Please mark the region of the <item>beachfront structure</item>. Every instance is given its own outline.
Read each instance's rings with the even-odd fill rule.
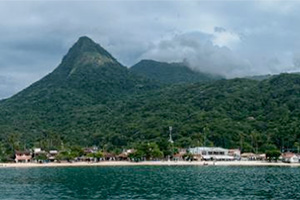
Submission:
[[[187,153],[187,149],[183,148],[179,148],[177,153],[173,155],[173,160],[176,161],[183,161],[184,159],[184,157]]]
[[[56,156],[57,156],[59,152],[56,150],[50,150],[47,156],[49,161],[53,162],[54,161],[56,160]]]
[[[16,151],[15,154],[15,162],[17,163],[21,162],[26,163],[31,161],[32,157],[32,156],[30,151]]]
[[[106,161],[116,161],[116,155],[112,153],[107,152],[103,152],[103,159]]]
[[[34,148],[33,151],[33,155],[32,153],[33,158],[32,159],[36,162],[40,162],[40,163],[44,161],[45,159],[46,157],[47,159],[47,155],[46,151],[45,151],[40,148]]]
[[[33,151],[34,154],[38,154],[43,151],[42,150],[41,148],[34,148]]]
[[[34,157],[38,156],[42,154],[46,154],[47,153],[40,148],[34,148],[33,151]]]
[[[298,163],[299,161],[299,159],[297,155],[293,153],[289,152],[285,153],[283,153],[282,156],[282,162],[291,163]]]
[[[256,158],[254,153],[250,152],[246,152],[242,154],[241,155],[241,160],[246,161],[253,160],[257,160],[254,158]]]
[[[218,147],[196,147],[194,148],[189,148],[189,152],[194,155],[193,156],[197,157],[201,157],[202,160],[226,160],[226,161],[230,160],[234,160],[234,157],[229,155],[228,154],[229,149],[226,149]]]
[[[84,148],[83,152],[84,150],[84,154],[95,153],[99,152],[98,151],[98,148],[96,146],[90,147]]]
[[[130,156],[129,155],[136,152],[136,150],[134,149],[123,149],[123,152],[116,156],[116,160],[121,161],[123,161],[130,160]]]
[[[258,160],[263,161],[261,160],[266,160],[266,154],[255,154],[251,152],[244,152],[246,153],[242,153],[241,156],[241,160],[246,161],[251,161]]]
[[[238,149],[229,149],[228,151],[228,155],[231,156],[233,156],[235,160],[240,160],[241,158],[241,151]]]

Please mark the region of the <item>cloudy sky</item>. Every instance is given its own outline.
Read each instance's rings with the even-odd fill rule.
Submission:
[[[131,66],[141,59],[155,59],[161,61],[173,62],[187,60],[193,69],[213,73],[218,73],[229,78],[253,75],[300,71],[300,1],[276,0],[239,0],[173,1],[169,0],[161,1],[132,1],[121,1],[112,0],[104,1],[0,1],[0,98],[6,98],[21,90],[50,72],[57,66],[72,44],[82,35],[87,35],[100,44],[109,51],[122,63],[127,66]]]

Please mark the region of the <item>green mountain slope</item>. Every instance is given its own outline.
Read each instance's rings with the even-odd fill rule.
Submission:
[[[159,141],[163,138],[168,139],[168,126],[173,126],[173,134],[176,145],[184,147],[203,145],[209,145],[222,146],[228,148],[241,148],[243,151],[262,152],[274,147],[288,149],[295,151],[300,138],[299,102],[300,98],[300,75],[283,74],[261,82],[252,80],[242,79],[223,80],[208,84],[192,84],[188,85],[172,86],[136,97],[135,101],[128,102],[122,107],[116,109],[112,115],[115,116],[109,123],[118,125],[106,127],[112,131],[110,132],[121,133],[123,140],[119,143],[108,137],[102,145],[109,143],[116,145],[146,140],[147,141]]]
[[[171,63],[159,62],[151,60],[143,60],[141,61],[130,68],[130,71],[151,79],[159,81],[162,83],[172,84],[179,83],[186,83],[205,82],[209,81],[222,79],[222,77],[215,75],[208,74],[194,71],[192,70],[183,63]]]
[[[11,98],[1,101],[0,106],[0,136],[4,136],[9,132],[18,132],[26,134],[25,140],[34,140],[34,137],[39,137],[44,130],[60,130],[65,127],[65,123],[69,124],[68,131],[73,138],[80,137],[80,133],[76,126],[78,120],[82,120],[76,118],[79,112],[87,107],[91,107],[96,105],[107,110],[107,105],[110,101],[114,104],[133,95],[158,87],[158,84],[153,84],[144,78],[139,77],[131,73],[127,68],[123,66],[105,50],[100,46],[87,37],[81,37],[69,51],[62,61],[60,65],[51,73]],[[72,130],[78,130],[72,135]]]
[[[117,62],[108,52],[88,38],[83,37],[72,47],[57,69],[42,79],[11,98],[0,102],[0,144],[10,148],[20,148],[36,146],[59,148],[63,145],[76,145],[87,146],[96,145],[107,150],[120,149],[130,147],[135,143],[143,141],[152,141],[162,144],[168,140],[168,127],[172,125],[175,145],[181,147],[185,147],[201,145],[212,145],[230,148],[240,148],[244,151],[261,152],[271,148],[285,148],[296,149],[300,140],[300,74],[283,74],[260,81],[245,79],[219,80],[211,82],[201,83],[169,84],[162,86],[145,78],[140,77]]]
[[[16,101],[28,102],[30,103],[44,99],[49,99],[53,95],[59,93],[63,93],[63,95],[75,95],[73,100],[77,102],[75,96],[80,99],[79,101],[97,102],[106,100],[112,97],[121,95],[126,93],[133,93],[142,90],[150,85],[148,81],[133,74],[125,67],[123,66],[105,50],[99,45],[95,43],[90,39],[86,37],[81,37],[63,59],[60,65],[51,73],[42,79],[16,95],[7,101],[9,102]]]
[[[249,76],[243,77],[251,80],[255,80],[260,81],[265,80],[272,77],[273,76],[269,74],[267,75],[263,75]]]

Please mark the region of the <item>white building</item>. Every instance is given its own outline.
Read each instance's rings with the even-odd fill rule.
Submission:
[[[50,150],[48,155],[48,159],[53,162],[54,160],[55,162],[56,156],[57,156],[59,152],[56,150]]]
[[[33,151],[34,154],[37,154],[42,152],[41,148],[34,148]]]
[[[229,149],[226,149],[218,147],[194,147],[196,148],[191,148],[190,147],[189,152],[195,156],[201,156],[203,160],[234,160],[234,157],[229,155],[228,154]]]
[[[299,159],[297,155],[293,153],[289,152],[285,153],[282,155],[282,162],[291,163],[298,163],[299,161]]]
[[[228,151],[228,155],[231,156],[233,156],[235,160],[240,160],[241,158],[241,151],[238,149],[229,149]]]

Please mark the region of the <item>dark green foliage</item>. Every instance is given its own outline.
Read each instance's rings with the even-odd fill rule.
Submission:
[[[90,153],[89,153],[85,156],[92,158],[94,158],[100,160],[98,159],[103,158],[103,153],[99,151],[100,152]]]
[[[38,161],[46,161],[48,159],[46,154],[40,154],[34,157],[34,159]]]
[[[64,160],[69,161],[75,160],[73,159],[80,157],[84,155],[84,153],[83,149],[79,146],[75,145],[76,146],[71,146],[70,148],[61,150],[57,156],[55,158],[56,160],[60,161]]]
[[[272,161],[277,161],[279,158],[281,154],[281,152],[277,150],[269,150],[267,151],[266,152],[266,156],[270,163]]]
[[[113,111],[111,110],[121,104],[132,95],[136,95],[160,87],[155,83],[153,83],[144,78],[139,77],[133,74],[125,67],[120,64],[107,52],[101,47],[86,37],[82,37],[77,42],[63,59],[62,63],[51,73],[42,79],[16,95],[9,99],[5,100],[0,103],[0,139],[5,140],[12,145],[11,149],[22,148],[15,142],[23,142],[21,141],[8,141],[10,136],[18,132],[27,136],[19,138],[26,144],[32,145],[38,141],[41,141],[39,145],[47,140],[48,144],[43,146],[49,148],[51,141],[76,143],[81,140],[84,143],[92,138],[87,138],[86,135],[91,136],[90,130],[88,130],[90,125],[95,129],[91,123],[97,123],[98,117],[102,118],[103,114],[107,116]],[[112,138],[114,145],[124,144],[124,139],[120,138],[119,141]]]
[[[183,159],[187,161],[193,161],[194,159],[193,154],[191,153],[187,153],[183,155]]]
[[[145,160],[151,160],[159,158],[163,158],[164,156],[163,152],[159,149],[159,146],[155,143],[147,143],[143,142],[145,143],[141,143],[135,147],[136,151],[135,152],[130,154],[129,157],[134,160],[138,161]]]
[[[187,63],[171,63],[159,62],[151,60],[143,60],[138,63],[130,68],[130,71],[153,80],[156,80],[162,83],[170,84],[183,83],[188,83],[205,82],[222,79],[222,77],[220,76],[208,74],[191,70],[187,65]]]
[[[255,80],[260,81],[268,79],[272,77],[272,75],[268,74],[269,75],[264,75],[250,76],[244,77],[251,80]]]
[[[75,155],[68,151],[61,151],[55,158],[56,160],[61,161],[71,161],[75,159],[76,155]]]
[[[108,53],[104,49],[87,38],[81,38],[70,50],[57,69],[47,76],[11,98],[0,102],[0,143],[5,155],[10,154],[15,150],[27,149],[34,146],[46,149],[65,149],[74,145],[87,146],[97,145],[105,151],[119,152],[124,148],[130,148],[140,143],[155,143],[159,148],[157,156],[161,155],[159,151],[165,156],[172,155],[172,149],[167,141],[169,134],[168,126],[173,126],[173,138],[175,147],[209,146],[219,146],[227,148],[239,148],[243,151],[260,152],[276,149],[297,149],[300,138],[300,74],[283,74],[260,81],[245,79],[219,80],[213,82],[160,85],[156,82],[140,77],[121,65]],[[71,159],[76,153],[66,151],[59,156]],[[137,157],[149,156],[139,151]]]

